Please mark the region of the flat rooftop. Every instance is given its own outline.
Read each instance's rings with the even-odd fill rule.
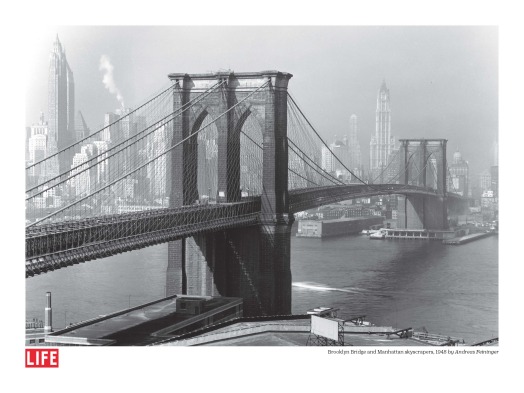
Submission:
[[[118,345],[146,345],[166,337],[157,338],[151,335],[160,330],[170,330],[174,330],[176,325],[207,312],[232,303],[242,301],[238,298],[220,297],[202,297],[182,295],[176,295],[128,309],[84,321],[48,335],[50,342],[67,342],[68,339],[79,343],[97,345],[104,345],[118,343]],[[203,300],[203,308],[199,315],[177,312],[176,305],[176,299],[193,300]]]
[[[311,323],[311,316],[306,314],[300,315],[253,317],[243,317],[207,325],[206,319],[213,314],[219,315],[224,310],[237,310],[242,303],[242,298],[188,296],[184,295],[175,295],[163,299],[82,322],[46,336],[46,343],[58,345],[103,345],[136,346],[158,345],[167,346],[306,346],[310,337]],[[357,347],[372,346],[383,347],[442,345],[451,339],[427,333],[418,333],[411,337],[400,338],[398,329],[388,326],[376,326],[364,321],[362,317],[358,317],[359,321],[354,323],[347,320],[344,324],[344,345]],[[177,300],[200,300],[201,310],[197,314],[177,312]]]
[[[371,215],[367,216],[347,217],[336,218],[332,219],[301,219],[298,221],[305,222],[321,222],[325,223],[338,222],[362,221],[373,220],[371,219],[383,218],[380,216],[376,216]]]
[[[207,328],[204,334],[189,334],[176,339],[169,340],[160,345],[177,346],[306,346],[310,335],[310,320],[308,315],[304,318],[293,320],[277,319],[269,321],[256,321],[256,318],[248,322],[243,317],[241,322],[234,323],[224,327],[211,330]],[[345,326],[344,341],[345,346],[427,346],[431,344],[408,338],[401,338],[394,334],[387,335],[386,331],[390,333],[394,331],[393,327],[365,326]]]

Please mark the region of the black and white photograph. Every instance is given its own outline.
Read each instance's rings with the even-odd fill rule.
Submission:
[[[239,23],[191,16],[185,24],[173,5],[173,23],[136,23],[140,16],[110,24],[110,19],[69,21],[67,13],[51,22],[27,26],[23,40],[25,91],[16,133],[23,136],[10,168],[16,173],[24,160],[24,175],[18,174],[16,205],[24,205],[11,220],[25,223],[16,240],[21,250],[8,259],[18,266],[25,254],[25,271],[15,270],[21,289],[17,316],[25,318],[25,333],[15,324],[22,341],[16,347],[26,375],[36,368],[76,369],[113,379],[107,365],[123,363],[144,378],[137,386],[176,384],[176,378],[196,380],[207,373],[214,378],[250,369],[262,381],[272,381],[265,368],[293,364],[296,379],[312,378],[316,370],[342,384],[357,363],[377,366],[392,377],[397,367],[408,373],[434,369],[426,378],[443,378],[437,367],[461,373],[460,362],[468,363],[467,378],[497,361],[517,337],[504,328],[502,311],[516,313],[519,305],[501,304],[501,294],[511,288],[501,277],[504,266],[518,263],[518,252],[502,253],[499,231],[505,235],[518,230],[501,202],[515,192],[504,187],[519,178],[502,174],[519,160],[519,151],[504,153],[504,132],[518,133],[519,125],[503,120],[509,100],[501,89],[505,30],[501,21],[438,23],[438,17],[422,24],[399,16],[400,23],[384,23],[383,19],[315,24],[310,21]],[[238,17],[279,10],[276,6],[235,10]]]

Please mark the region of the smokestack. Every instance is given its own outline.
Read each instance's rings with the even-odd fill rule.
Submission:
[[[44,333],[46,334],[52,332],[52,318],[51,297],[51,292],[46,292],[46,299],[45,316]]]

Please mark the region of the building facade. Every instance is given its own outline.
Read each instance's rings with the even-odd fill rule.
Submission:
[[[48,156],[67,147],[74,143],[76,138],[75,121],[74,79],[73,74],[67,61],[65,51],[60,42],[57,35],[50,57],[48,80],[48,115],[49,131]],[[71,164],[67,155],[61,155],[58,163],[60,174],[70,169]]]
[[[469,166],[467,162],[462,158],[461,153],[457,150],[453,156],[453,160],[451,165],[449,166],[448,191],[454,192],[466,197],[469,196]]]
[[[90,129],[89,129],[81,112],[82,111],[77,111],[75,122],[75,128],[76,140],[77,142],[82,140],[88,137],[90,133]]]
[[[370,147],[370,180],[374,182],[384,183],[388,182],[384,173],[387,167],[395,146],[395,140],[391,133],[391,121],[390,98],[390,93],[384,80],[377,94],[376,125],[375,134],[371,136]]]
[[[362,171],[361,152],[360,145],[358,141],[358,120],[357,115],[353,114],[350,118],[349,137],[347,140],[347,142],[349,153],[349,168],[358,176],[362,176]]]
[[[333,172],[334,170],[334,166],[333,164],[334,158],[329,148],[323,145],[321,148],[321,165],[322,169],[328,172]]]

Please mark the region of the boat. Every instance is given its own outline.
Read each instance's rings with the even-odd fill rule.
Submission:
[[[360,232],[363,235],[368,235],[368,236],[377,232],[379,231],[377,230],[371,229],[367,230],[365,229]]]
[[[385,239],[387,232],[388,231],[384,228],[382,228],[369,235],[369,238],[374,240],[379,239]]]

